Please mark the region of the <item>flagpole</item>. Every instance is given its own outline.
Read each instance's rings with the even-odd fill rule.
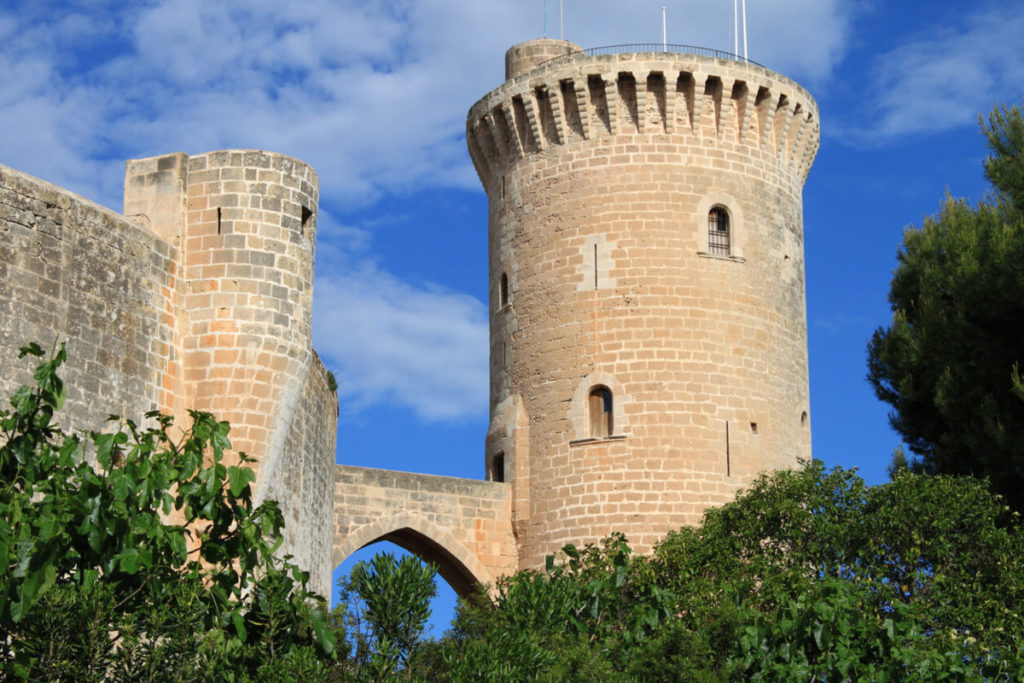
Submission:
[[[667,53],[667,40],[666,17],[666,6],[662,6],[662,23],[663,45],[663,51]]]
[[[559,12],[560,34],[560,40],[564,40],[564,19],[563,4],[563,0],[559,0]]]
[[[737,0],[733,0],[733,27],[734,49],[733,54],[737,55],[739,54],[738,35],[738,24],[739,18]]]
[[[747,49],[747,31],[746,8],[746,0],[742,0],[742,13],[743,35],[743,57],[746,62],[748,60]]]

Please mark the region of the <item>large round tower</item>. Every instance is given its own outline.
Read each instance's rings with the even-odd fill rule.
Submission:
[[[522,567],[535,567],[564,544],[592,542],[622,530],[636,549],[646,551],[671,529],[697,522],[706,506],[727,502],[761,470],[791,467],[810,455],[809,411],[801,190],[819,143],[818,106],[801,86],[763,67],[727,56],[659,51],[592,54],[564,41],[536,40],[514,46],[506,55],[506,82],[471,107],[467,122],[467,146],[489,198],[491,373],[491,421],[486,448],[488,478],[512,482],[513,518]]]

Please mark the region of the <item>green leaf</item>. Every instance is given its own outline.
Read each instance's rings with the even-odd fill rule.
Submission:
[[[228,470],[229,487],[232,495],[238,497],[249,483],[255,481],[255,474],[251,469],[244,467],[230,466]]]
[[[324,651],[329,655],[333,655],[337,644],[334,633],[328,626],[326,613],[319,609],[315,609],[310,612],[310,621],[318,642]]]
[[[239,640],[243,642],[246,640],[246,631],[243,618],[239,613],[235,612],[231,615],[235,631]]]
[[[126,573],[130,575],[136,574],[139,569],[139,552],[133,548],[128,548],[119,553],[116,559],[118,560],[120,568]]]

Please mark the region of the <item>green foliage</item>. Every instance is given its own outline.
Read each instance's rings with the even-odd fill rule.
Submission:
[[[21,349],[21,356],[38,357],[34,388],[22,387],[11,398],[12,409],[0,412],[0,659],[4,677],[85,680],[191,680],[197,678],[247,680],[271,671],[322,672],[335,644],[318,597],[306,590],[308,575],[273,554],[280,544],[283,516],[273,501],[254,507],[250,485],[255,477],[243,453],[239,465],[225,465],[229,426],[204,413],[191,412],[192,425],[177,442],[171,438],[172,418],[154,412],[146,415],[150,428],[114,418],[111,432],[91,433],[86,441],[62,432],[53,418],[64,402],[65,389],[57,370],[67,357],[62,345],[49,359],[36,343]]]
[[[1015,509],[1024,509],[1024,403],[1018,369],[1024,355],[1024,260],[1024,121],[1019,107],[994,109],[984,129],[991,153],[985,162],[985,172],[994,189],[993,195],[972,208],[966,201],[947,197],[937,216],[926,219],[921,228],[906,231],[889,293],[894,318],[890,326],[877,329],[869,345],[869,377],[879,398],[892,406],[891,423],[917,457],[917,468],[933,473],[964,474],[991,478],[993,489],[1005,496]]]
[[[356,563],[347,578],[339,581],[340,604],[335,609],[335,617],[346,633],[350,633],[354,641],[354,658],[352,664],[352,676],[357,679],[382,680],[398,676],[403,671],[408,678],[413,676],[413,663],[421,648],[423,632],[430,615],[430,601],[436,594],[436,568],[422,563],[416,557],[408,556],[397,559],[391,553],[379,553],[368,562]]]
[[[827,473],[818,462],[802,471],[782,472],[764,477],[734,503],[708,512],[701,527],[673,534],[658,548],[654,561],[658,578],[682,597],[678,608],[696,633],[721,620],[723,608],[741,626],[737,642],[719,641],[716,659],[741,677],[832,678],[902,679],[914,672],[926,678],[962,678],[1008,666],[1020,673],[1024,662],[1019,644],[1024,634],[1019,606],[1024,595],[1024,538],[1018,517],[976,480],[902,472],[888,485],[869,488],[854,473],[838,469]]]
[[[567,546],[563,564],[551,564],[546,572],[522,572],[499,583],[492,610],[463,603],[453,630],[432,652],[431,680],[906,680],[1020,679],[1024,674],[1024,618],[1024,536],[1019,517],[975,479],[900,473],[887,485],[870,488],[851,470],[826,471],[818,461],[804,469],[765,475],[733,503],[708,511],[701,526],[669,534],[651,558],[633,557],[620,534],[580,551]]]
[[[564,562],[556,564],[551,557],[545,572],[525,571],[498,581],[493,607],[462,603],[454,633],[438,648],[449,680],[533,680],[537,677],[559,680],[603,680],[626,668],[637,649],[671,620],[675,597],[654,582],[647,558],[633,556],[624,536],[616,533],[599,546],[588,546],[581,550],[571,545],[563,548]]]

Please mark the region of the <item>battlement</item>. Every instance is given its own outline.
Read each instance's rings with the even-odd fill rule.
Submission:
[[[709,56],[660,52],[589,55],[573,51],[562,41],[530,41],[524,56],[520,45],[512,48],[506,62],[511,78],[473,105],[467,118],[467,141],[473,162],[484,186],[488,189],[522,158],[559,146],[578,144],[611,136],[627,142],[633,136],[665,136],[681,143],[708,148],[739,146],[761,157],[775,157],[780,171],[791,175],[802,187],[819,146],[819,111],[813,98],[798,84],[757,64]],[[593,163],[610,163],[596,158]],[[554,45],[545,51],[546,42]]]

